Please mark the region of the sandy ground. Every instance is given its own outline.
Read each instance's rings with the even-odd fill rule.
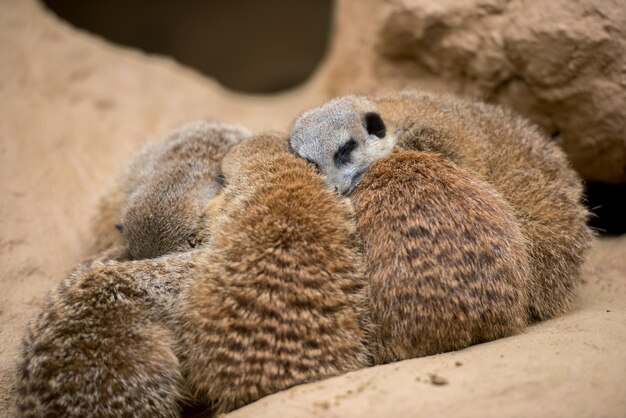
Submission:
[[[168,60],[113,46],[93,36],[79,32],[45,12],[32,0],[0,0],[0,213],[0,417],[11,413],[13,371],[21,337],[28,320],[36,313],[45,295],[88,251],[89,225],[98,197],[105,193],[119,169],[145,141],[164,135],[182,123],[208,117],[247,125],[254,129],[286,129],[293,117],[305,108],[323,101],[322,72],[302,89],[272,97],[241,96],[226,91],[217,84]],[[453,353],[386,365],[299,387],[274,395],[234,412],[233,416],[500,416],[585,416],[626,417],[626,388],[622,382],[626,374],[626,237],[598,241],[587,267],[577,310],[568,315],[533,327],[520,335]]]

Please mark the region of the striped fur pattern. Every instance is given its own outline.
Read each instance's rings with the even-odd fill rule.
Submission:
[[[577,174],[571,169],[564,153],[527,121],[504,108],[477,102],[470,102],[451,96],[410,91],[378,97],[346,96],[332,100],[320,107],[303,113],[293,124],[290,141],[294,153],[314,163],[337,190],[350,190],[368,165],[390,154],[390,149],[438,152],[479,179],[492,185],[511,206],[527,243],[530,259],[531,281],[529,285],[530,296],[527,308],[532,320],[544,320],[568,311],[574,299],[576,286],[580,283],[580,271],[594,236],[586,225],[588,212],[582,203],[582,184]],[[334,157],[350,140],[354,141],[350,156],[341,158],[346,164],[338,164]],[[369,123],[376,114],[382,121],[373,125]]]
[[[380,98],[377,102],[382,115],[397,127],[402,127],[398,134],[398,148],[440,152],[458,165],[467,169],[479,179],[489,182],[511,205],[527,242],[531,271],[530,295],[528,309],[533,320],[545,320],[564,313],[571,308],[575,295],[575,290],[581,279],[581,268],[594,236],[586,224],[589,214],[583,203],[583,190],[580,178],[571,167],[563,151],[549,140],[527,121],[504,108],[477,102],[471,103],[449,96],[407,92]]]
[[[509,205],[487,184],[479,181],[438,154],[404,151],[377,161],[359,183],[353,197],[358,231],[363,241],[370,291],[369,310],[375,330],[371,344],[375,362],[384,363],[464,348],[472,344],[488,341],[516,333],[526,325],[526,313],[528,278],[528,261],[523,237]]]
[[[62,416],[67,417],[104,417],[125,416],[148,417],[174,417],[180,415],[180,403],[184,398],[182,375],[176,353],[175,335],[171,330],[171,316],[180,288],[190,276],[189,272],[194,269],[196,254],[187,253],[163,257],[159,259],[122,262],[97,260],[80,265],[49,295],[41,313],[31,324],[24,339],[16,386],[18,414],[22,417]]]
[[[291,386],[339,374],[368,365],[365,281],[362,262],[354,235],[354,222],[344,200],[324,187],[322,178],[305,162],[289,154],[286,139],[275,135],[264,135],[252,138],[235,147],[224,159],[223,172],[227,182],[207,245],[207,259],[192,282],[182,292],[178,323],[183,371],[190,391],[198,402],[211,405],[217,413],[227,412],[264,396]]]

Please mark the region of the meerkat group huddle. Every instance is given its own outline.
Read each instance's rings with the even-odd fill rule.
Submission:
[[[282,389],[373,365],[453,350],[514,334],[530,323],[566,312],[571,306],[584,257],[592,239],[582,198],[581,182],[569,166],[563,153],[526,121],[498,107],[445,96],[411,92],[379,97],[346,96],[304,113],[293,123],[290,134],[254,134],[243,128],[213,123],[196,124],[146,148],[132,163],[115,190],[103,200],[94,228],[99,254],[76,268],[49,296],[41,313],[31,324],[24,339],[16,386],[18,413],[22,416],[179,416],[185,404],[204,405],[215,413],[227,412]]]

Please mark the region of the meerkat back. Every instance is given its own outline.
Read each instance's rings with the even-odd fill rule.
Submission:
[[[493,186],[511,205],[527,239],[532,279],[530,286],[529,312],[534,320],[543,320],[565,312],[570,308],[574,297],[574,290],[580,281],[580,271],[593,236],[586,224],[588,213],[582,202],[582,182],[569,164],[565,155],[557,145],[551,142],[532,125],[524,119],[503,108],[479,102],[470,102],[450,96],[411,92],[384,96],[376,100],[380,113],[397,135],[397,148],[438,152]]]
[[[40,314],[31,324],[23,341],[21,359],[18,365],[16,388],[17,412],[20,417],[60,416],[67,417],[104,417],[125,416],[148,417],[175,417],[180,415],[181,405],[185,398],[179,361],[176,356],[175,334],[169,323],[180,288],[191,274],[195,256],[191,253],[168,255],[157,259],[122,262],[112,261],[92,261],[79,266],[49,296]]]
[[[369,279],[369,309],[374,329],[371,348],[375,363],[383,363],[459,349],[478,343],[513,334],[526,324],[527,316],[525,306],[527,302],[528,266],[524,239],[509,205],[488,185],[476,180],[468,173],[437,154],[405,151],[393,154],[373,164],[359,183],[353,195],[358,233],[363,241],[367,275]]]
[[[218,123],[200,122],[183,127],[164,139],[150,144],[133,160],[118,183],[117,189],[108,194],[101,202],[94,228],[96,236],[96,250],[103,250],[117,243],[127,243],[132,259],[152,258],[169,253],[189,249],[195,246],[202,210],[207,201],[217,193],[219,186],[215,179],[219,172],[221,159],[231,147],[251,134],[247,129]]]
[[[398,150],[438,152],[479,179],[492,185],[511,206],[527,240],[532,280],[529,285],[532,296],[529,300],[528,310],[533,320],[542,320],[566,312],[572,303],[576,286],[580,281],[581,268],[592,239],[592,233],[586,225],[588,213],[582,203],[582,184],[576,173],[570,168],[564,153],[527,121],[503,108],[479,102],[470,102],[451,96],[417,92],[402,92],[379,97],[347,96],[334,99],[317,108],[305,112],[297,118],[292,127],[290,145],[295,154],[315,164],[324,175],[329,186],[341,193],[349,194],[372,163]]]
[[[365,282],[362,262],[354,236],[354,224],[346,203],[324,187],[322,178],[305,162],[289,154],[286,140],[271,134],[250,139],[235,147],[225,158],[223,163],[226,182],[220,209],[207,245],[209,255],[204,267],[182,293],[179,314],[183,371],[191,392],[199,402],[213,405],[218,413],[229,411],[269,394],[292,386],[364,367],[368,364],[365,311]]]

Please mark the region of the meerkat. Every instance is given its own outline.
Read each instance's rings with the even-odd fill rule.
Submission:
[[[183,127],[164,139],[150,144],[132,161],[119,181],[116,189],[109,193],[100,203],[98,214],[94,223],[95,249],[97,253],[115,244],[127,244],[131,259],[154,258],[164,254],[188,250],[196,246],[198,233],[203,207],[217,193],[219,186],[215,178],[219,173],[221,159],[230,148],[252,134],[246,128],[210,122],[200,122]]]
[[[567,311],[573,302],[575,286],[580,282],[580,270],[594,235],[586,225],[588,212],[582,203],[582,186],[579,177],[570,167],[564,153],[527,121],[503,108],[479,102],[468,102],[452,96],[413,92],[402,92],[379,97],[348,96],[332,100],[320,107],[303,113],[293,124],[290,136],[290,146],[295,154],[313,163],[326,178],[328,186],[340,193],[349,194],[372,163],[398,150],[411,150],[437,152],[495,188],[511,206],[527,242],[530,259],[531,278],[528,311],[534,321],[545,320]]]
[[[176,337],[170,322],[179,291],[194,269],[199,255],[197,251],[167,255],[157,259],[120,262],[111,260],[95,259],[78,266],[49,296],[40,314],[30,325],[22,344],[22,355],[18,365],[16,384],[16,409],[20,417],[60,416],[67,417],[102,417],[125,416],[150,417],[178,417],[186,398],[179,361],[176,355]]]
[[[510,207],[490,185],[480,181],[439,154],[409,151],[403,151],[374,162],[356,186],[353,196],[357,230],[362,240],[369,284],[369,312],[374,329],[371,339],[371,349],[375,364],[379,364],[454,350],[514,334],[527,324],[526,306],[529,270],[524,238]]]
[[[364,267],[354,236],[354,221],[344,200],[324,187],[323,180],[308,164],[289,153],[286,137],[267,134],[251,138],[236,146],[224,157],[222,170],[226,183],[206,246],[207,260],[182,292],[177,318],[183,375],[196,402],[211,406],[218,413],[224,413],[272,393],[296,385],[368,366],[370,360],[366,342],[367,329]]]

